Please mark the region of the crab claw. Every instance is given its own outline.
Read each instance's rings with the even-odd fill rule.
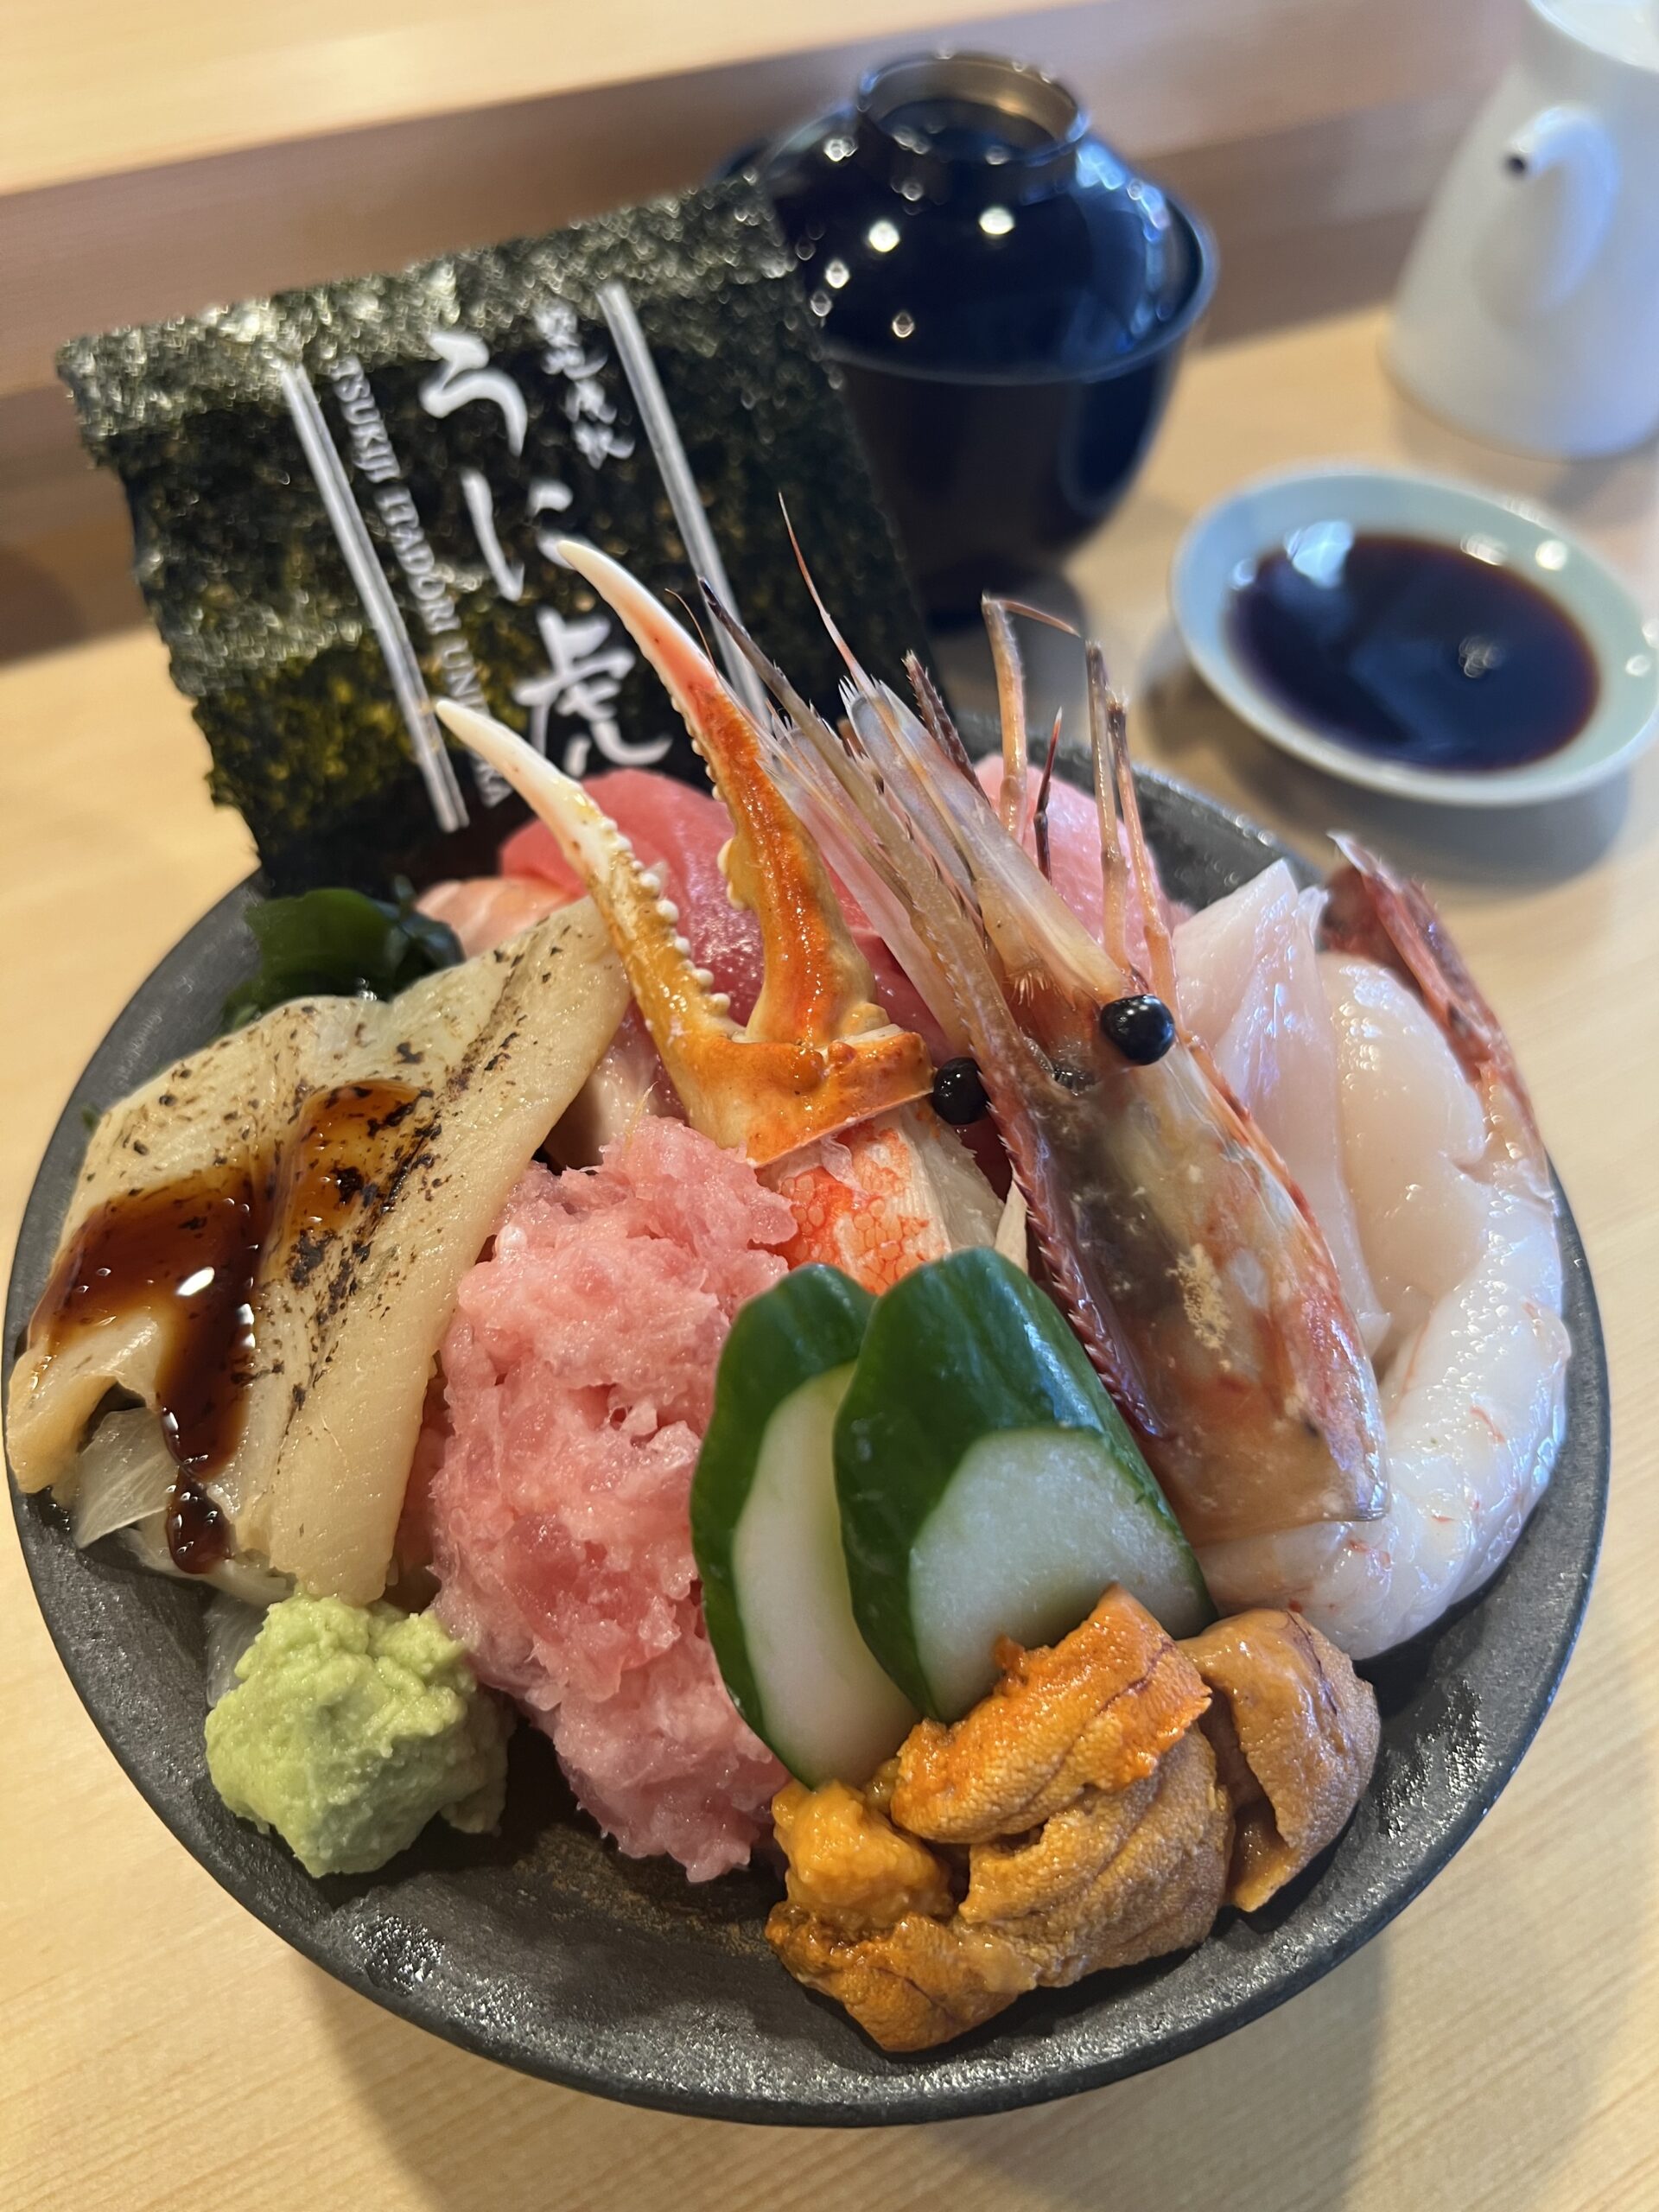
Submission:
[[[761,931],[765,979],[748,1024],[748,1036],[774,1041],[825,1041],[889,1027],[887,1013],[874,1001],[872,972],[846,927],[835,889],[813,840],[769,778],[764,735],[688,632],[620,564],[586,543],[566,540],[558,551],[612,607],[667,689],[734,823],[734,834],[721,861],[734,902],[754,913]]]
[[[928,1092],[933,1068],[921,1039],[893,1025],[874,998],[873,976],[848,931],[826,872],[804,830],[760,771],[759,734],[690,639],[614,563],[603,563],[607,595],[614,575],[627,584],[630,605],[616,608],[666,680],[705,758],[725,766],[715,782],[736,823],[726,868],[733,895],[757,913],[765,957],[765,982],[747,1027],[738,1027],[678,928],[678,912],[590,794],[504,726],[475,710],[440,701],[437,712],[449,730],[504,775],[547,825],[596,901],[643,1018],[694,1127],[759,1166]],[[650,642],[634,627],[635,600],[651,617]],[[572,566],[600,565],[591,549],[571,547]]]

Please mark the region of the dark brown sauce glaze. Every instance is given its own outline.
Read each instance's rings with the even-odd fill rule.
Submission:
[[[169,1497],[164,1524],[166,1542],[174,1564],[184,1573],[206,1573],[226,1558],[232,1538],[229,1522],[219,1504],[202,1484],[181,1472],[175,1478]]]
[[[162,1320],[167,1346],[157,1380],[162,1424],[173,1456],[186,1476],[216,1472],[234,1448],[237,1410],[255,1355],[250,1300],[269,1217],[269,1178],[255,1164],[244,1163],[105,1202],[94,1209],[60,1260],[35,1316],[34,1329],[56,1351],[73,1335],[149,1308]]]
[[[225,1557],[232,1538],[228,1520],[205,1485],[229,1463],[239,1443],[258,1351],[252,1294],[266,1251],[283,1251],[290,1281],[301,1287],[346,1230],[358,1241],[378,1215],[409,1159],[434,1133],[430,1117],[416,1110],[428,1095],[404,1084],[346,1084],[304,1100],[279,1158],[243,1158],[168,1184],[105,1201],[92,1211],[60,1260],[33,1319],[30,1338],[56,1353],[83,1331],[147,1310],[161,1323],[164,1348],[156,1382],[162,1428],[179,1471],[168,1502],[165,1531],[173,1562],[186,1573],[204,1573]]]
[[[1576,624],[1554,599],[1511,567],[1454,547],[1406,536],[1351,532],[1344,524],[1312,524],[1256,560],[1236,582],[1228,617],[1236,651],[1264,689],[1288,711],[1325,736],[1374,756],[1445,771],[1501,771],[1548,756],[1578,735],[1595,707],[1600,683],[1594,654]]]
[[[314,1095],[306,1103],[285,1150],[274,1230],[285,1246],[292,1246],[288,1271],[297,1287],[319,1265],[334,1239],[349,1226],[359,1231],[378,1215],[407,1155],[432,1134],[429,1118],[417,1113],[424,1094],[408,1086],[389,1084],[351,1084]]]

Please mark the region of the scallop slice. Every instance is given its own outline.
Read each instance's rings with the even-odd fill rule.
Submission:
[[[1388,1343],[1397,1344],[1420,1326],[1440,1300],[1465,1277],[1479,1255],[1492,1197],[1489,1185],[1474,1173],[1487,1151],[1488,1128],[1481,1103],[1434,1020],[1412,989],[1392,972],[1363,957],[1325,954],[1318,963],[1336,1033],[1344,1163],[1367,1263],[1391,1324]]]
[[[1284,1161],[1324,1235],[1367,1351],[1375,1354],[1388,1332],[1389,1319],[1371,1279],[1346,1175],[1339,1102],[1337,1043],[1314,944],[1319,894],[1300,893],[1282,861],[1177,927],[1173,938],[1183,1020],[1208,1046],[1222,1075]]]

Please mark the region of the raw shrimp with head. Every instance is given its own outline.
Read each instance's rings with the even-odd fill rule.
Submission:
[[[1325,1245],[1271,1150],[1170,1020],[1174,969],[1152,862],[1141,836],[1120,712],[1094,648],[1089,668],[1105,868],[1105,945],[1084,930],[983,792],[930,686],[917,684],[919,715],[849,658],[845,732],[831,729],[725,615],[794,726],[772,734],[774,767],[791,800],[832,837],[834,858],[942,1024],[975,1055],[1049,1279],[1194,1541],[1212,1543],[1380,1513],[1385,1502],[1381,1423],[1371,1368]],[[1137,972],[1127,938],[1130,874],[1139,887],[1150,975]],[[1007,812],[1017,817],[1025,777],[1022,728],[1009,746]]]

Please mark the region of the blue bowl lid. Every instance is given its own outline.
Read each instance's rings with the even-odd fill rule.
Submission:
[[[855,99],[788,135],[761,157],[759,170],[793,250],[830,353],[905,372],[984,377],[1099,375],[1159,345],[1191,307],[1206,276],[1203,236],[1158,187],[1139,175],[1090,131],[1088,117],[1068,91],[1035,68],[996,56],[934,54],[892,63],[865,76]]]

